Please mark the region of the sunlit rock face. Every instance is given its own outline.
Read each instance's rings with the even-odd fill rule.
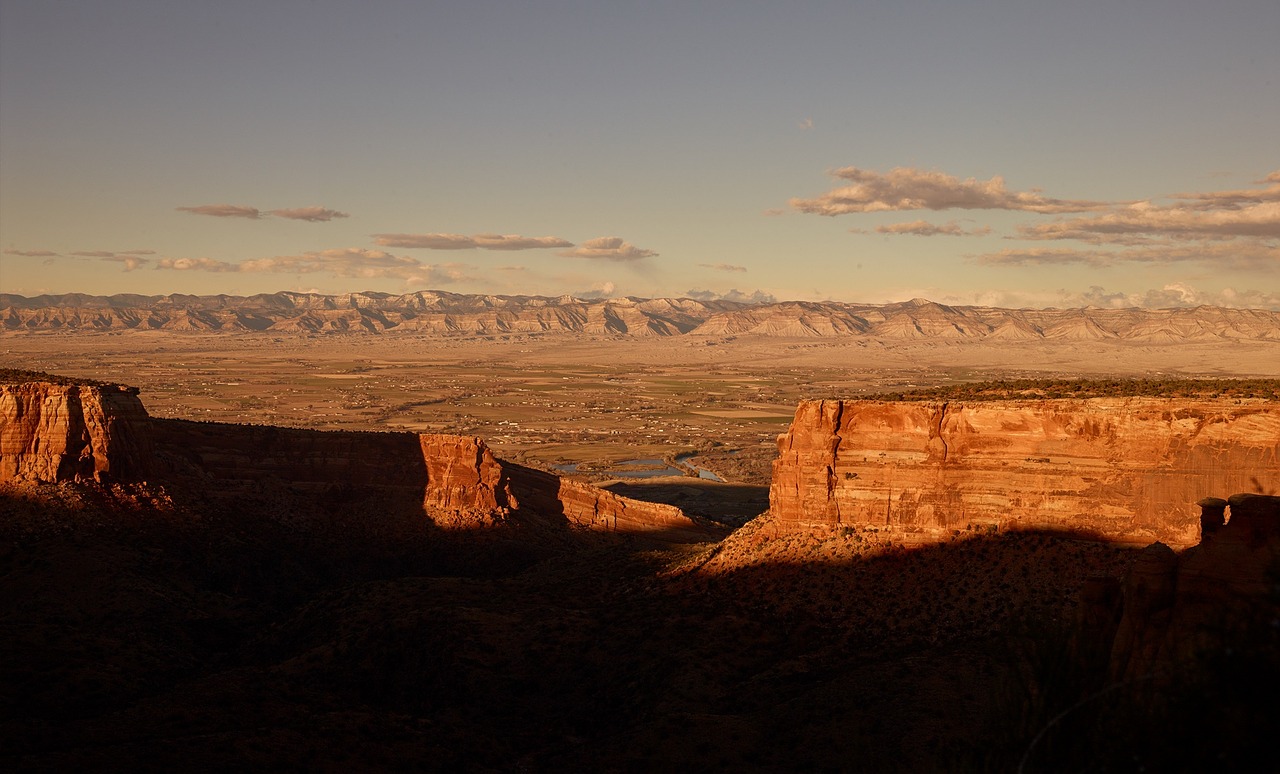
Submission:
[[[114,385],[81,385],[34,381],[0,386],[0,482],[17,480],[51,482],[62,481],[87,481],[112,482],[143,480],[152,470],[153,450],[148,416],[134,390]]]
[[[779,437],[770,498],[771,510],[781,529],[794,531],[865,525],[888,527],[925,541],[952,530],[991,525],[1007,528],[1052,528],[1084,531],[1111,540],[1191,545],[1199,539],[1201,513],[1195,502],[1216,492],[1249,490],[1258,486],[1280,488],[1280,407],[1266,401],[1138,398],[1097,398],[1077,400],[1024,400],[973,402],[802,401],[788,432]]]

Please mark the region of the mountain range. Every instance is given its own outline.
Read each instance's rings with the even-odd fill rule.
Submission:
[[[571,296],[484,295],[426,291],[400,295],[374,292],[329,295],[288,291],[248,296],[145,295],[123,294],[108,296],[70,294],[29,297],[0,293],[0,329],[7,331],[91,331],[152,330],[237,333],[256,332],[305,333],[419,333],[469,335],[573,333],[635,337],[699,336],[854,337],[889,340],[929,339],[1015,341],[1056,340],[1109,340],[1161,344],[1221,340],[1280,341],[1280,312],[1205,306],[1170,309],[1123,308],[1021,309],[946,305],[919,298],[887,305],[791,301],[763,304],[683,298],[635,298],[584,299]]]

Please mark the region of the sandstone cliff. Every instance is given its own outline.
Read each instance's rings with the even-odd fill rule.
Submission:
[[[133,481],[145,479],[152,469],[152,443],[149,418],[134,390],[116,385],[66,384],[47,381],[29,381],[21,383],[0,385],[0,481],[23,480],[50,482],[64,480],[93,480],[103,482]]]
[[[1099,398],[1075,400],[909,403],[866,401],[806,401],[799,405],[791,428],[779,440],[770,495],[771,513],[783,531],[875,525],[927,540],[952,530],[983,526],[1077,529],[1111,540],[1191,545],[1199,535],[1199,512],[1194,503],[1210,493],[1254,488],[1254,477],[1267,488],[1280,486],[1280,407],[1268,402],[1141,398]]]

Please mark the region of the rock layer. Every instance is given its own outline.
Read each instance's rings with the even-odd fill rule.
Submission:
[[[149,418],[134,390],[114,385],[63,384],[35,381],[0,386],[0,481],[25,480],[50,482],[66,480],[110,482],[143,480],[150,473],[153,453]]]
[[[809,530],[861,525],[888,527],[931,540],[942,532],[979,526],[1072,529],[1112,540],[1143,543],[1158,540],[1182,547],[1197,542],[1200,524],[1196,501],[1214,492],[1280,486],[1280,407],[1268,402],[1140,398],[1099,398],[1091,399],[929,403],[861,401],[802,401],[788,432],[779,438],[770,497],[771,512],[782,530]]]

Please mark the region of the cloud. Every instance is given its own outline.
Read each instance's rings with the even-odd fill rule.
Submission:
[[[108,259],[112,259],[129,256],[147,256],[156,255],[155,251],[146,250],[113,251],[97,250],[91,251],[77,251],[69,254],[78,257],[90,257]]]
[[[585,300],[601,300],[613,297],[616,290],[616,284],[610,281],[597,282],[590,290],[571,293],[573,297]]]
[[[124,267],[124,271],[130,272],[150,263],[150,259],[143,257],[139,254],[133,253],[120,253],[106,256],[101,256],[102,260],[121,263]]]
[[[47,250],[22,250],[11,248],[3,250],[4,254],[26,257],[58,257],[60,254],[56,252]]]
[[[855,167],[846,167],[832,171],[832,177],[853,183],[811,199],[794,198],[790,202],[792,207],[806,213],[830,216],[854,213],[905,210],[1009,210],[1051,214],[1100,210],[1108,206],[1105,202],[1055,199],[1043,196],[1039,191],[1013,192],[1006,190],[1003,178],[997,176],[983,182],[972,178],[961,180],[941,172],[902,167],[895,168],[884,174]]]
[[[189,207],[177,207],[175,210],[194,214],[225,218],[237,218],[260,219],[264,214],[256,208],[247,206],[224,204],[214,204]]]
[[[707,268],[720,271],[733,272],[747,272],[747,267],[724,263],[709,264],[707,263],[699,263],[699,267]]]
[[[798,123],[799,127],[803,130],[810,130],[814,128],[814,122],[812,118],[806,117]]]
[[[1032,226],[1023,226],[1018,229],[1019,238],[1038,240],[1075,240],[1093,243],[1143,244],[1155,237],[1189,239],[1210,239],[1244,237],[1280,238],[1280,201],[1247,204],[1243,206],[1233,202],[1220,209],[1207,209],[1202,206],[1161,206],[1142,201],[1096,217],[1077,218]]]
[[[1262,190],[1242,190],[1202,193],[1185,193],[1175,194],[1168,198],[1196,203],[1192,206],[1207,209],[1238,208],[1243,205],[1271,202],[1280,202],[1280,169],[1255,182],[1258,185],[1272,184]]]
[[[876,227],[876,232],[884,234],[903,235],[932,236],[940,235],[951,236],[978,236],[988,234],[992,231],[988,226],[966,231],[954,220],[942,225],[936,225],[923,220],[908,222],[885,225]]]
[[[439,233],[417,234],[373,234],[375,244],[386,247],[431,249],[440,250],[480,249],[495,250],[515,250],[561,248],[574,247],[573,243],[558,237],[526,237],[518,235],[478,234],[471,236],[456,234]]]
[[[1096,285],[1081,293],[1059,290],[1063,306],[1094,306],[1106,308],[1127,308],[1134,307],[1157,308],[1188,308],[1207,305],[1235,308],[1280,310],[1280,293],[1256,289],[1239,290],[1229,287],[1217,292],[1203,291],[1181,282],[1173,282],[1159,288],[1133,293],[1110,291]]]
[[[578,247],[572,250],[563,251],[557,254],[567,257],[577,257],[615,261],[632,261],[657,256],[656,252],[646,249],[638,248],[618,237],[601,237],[594,239],[588,240]]]
[[[222,272],[233,272],[240,271],[239,265],[207,258],[162,258],[156,264],[156,269],[163,270]]]
[[[758,289],[750,293],[743,292],[736,289],[732,289],[725,293],[719,293],[709,290],[691,289],[685,292],[684,296],[690,298],[701,301],[711,301],[720,300],[762,305],[776,303],[778,299],[774,295]]]
[[[1010,249],[968,257],[980,264],[1002,266],[1037,266],[1078,264],[1099,267],[1108,267],[1128,263],[1199,263],[1216,268],[1258,272],[1280,272],[1280,247],[1258,241],[1251,240],[1239,242],[1216,242],[1212,243],[1170,242],[1121,250],[1021,248]]]
[[[279,209],[271,210],[270,214],[282,218],[312,222],[327,222],[339,218],[348,218],[348,214],[343,212],[318,206],[289,209]]]
[[[367,279],[401,279],[408,283],[446,283],[470,280],[467,271],[470,267],[460,263],[425,264],[411,257],[394,255],[383,251],[358,248],[342,248],[249,260],[233,263],[206,258],[165,258],[157,262],[156,269],[220,272],[300,274],[323,272],[341,277]]]
[[[327,222],[334,219],[350,217],[347,213],[319,206],[277,209],[265,211],[249,206],[225,204],[214,204],[189,207],[177,207],[175,210],[201,215],[224,218],[262,219],[270,215],[286,219],[313,222]]]

